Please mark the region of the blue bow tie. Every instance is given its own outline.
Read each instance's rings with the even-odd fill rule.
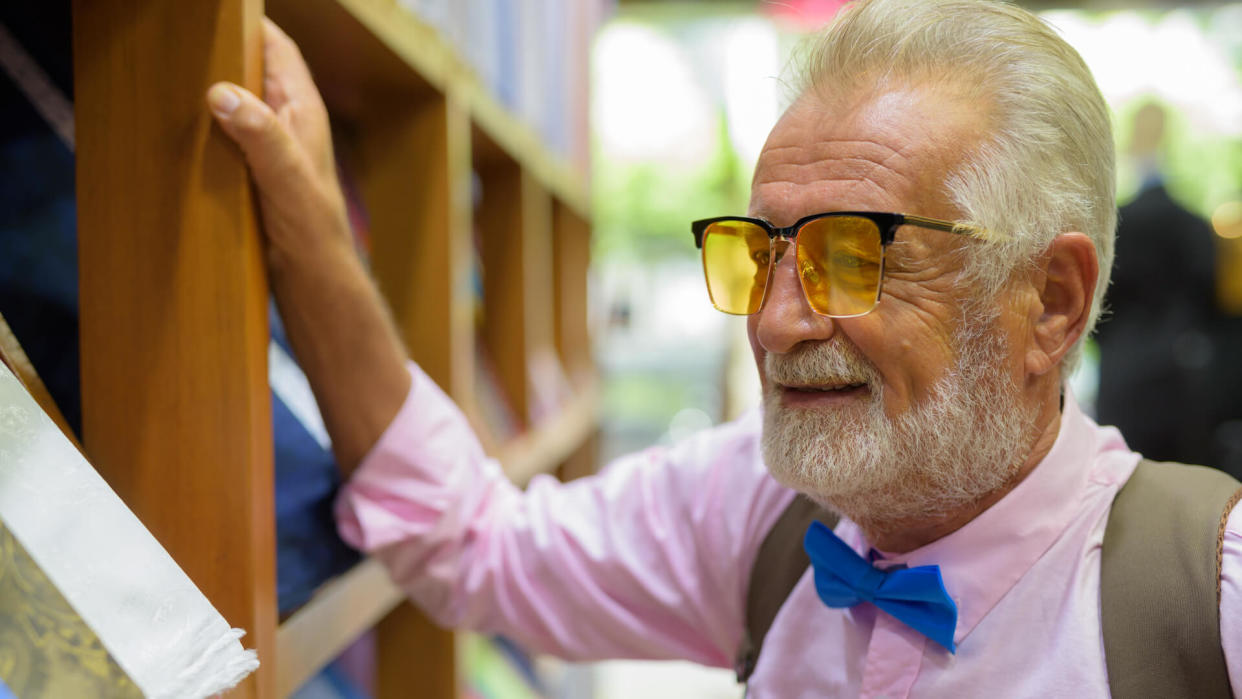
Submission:
[[[817,594],[826,605],[836,608],[851,607],[863,601],[868,601],[951,652],[955,652],[954,637],[958,608],[945,590],[938,565],[882,571],[874,567],[855,552],[822,523],[817,521],[810,524],[804,540],[804,547],[812,563]]]

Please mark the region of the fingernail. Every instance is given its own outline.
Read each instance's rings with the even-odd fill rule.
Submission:
[[[222,83],[218,83],[210,88],[207,96],[209,107],[217,114],[221,116],[229,116],[240,104],[240,96],[232,89],[227,85]]]

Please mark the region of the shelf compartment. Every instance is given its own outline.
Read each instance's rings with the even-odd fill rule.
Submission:
[[[565,158],[549,153],[534,129],[513,115],[484,87],[462,57],[428,25],[392,0],[268,0],[267,13],[298,42],[333,115],[366,121],[367,113],[419,99],[431,90],[461,101],[480,130],[495,144],[550,191],[584,217],[589,210],[590,196],[585,176],[574,169]]]

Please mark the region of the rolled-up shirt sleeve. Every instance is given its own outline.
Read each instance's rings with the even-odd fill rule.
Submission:
[[[483,450],[462,414],[428,377],[411,364],[412,386],[405,402],[387,430],[342,491],[337,503],[338,526],[347,543],[380,559],[407,594],[441,625],[507,634],[538,650],[577,660],[626,657],[686,660],[729,667],[742,635],[746,586],[759,543],[794,494],[767,475],[758,452],[759,417],[756,412],[667,448],[653,448],[612,462],[598,475],[564,484],[549,476],[536,476],[525,491],[514,486]]]

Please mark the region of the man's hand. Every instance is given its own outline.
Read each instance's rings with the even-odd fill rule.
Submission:
[[[215,83],[208,92],[208,103],[221,128],[240,145],[258,189],[270,255],[278,273],[289,255],[304,251],[308,244],[349,241],[348,219],[336,172],[327,111],[295,43],[271,21],[264,17],[264,100],[234,83]]]
[[[378,439],[406,397],[410,379],[405,367],[406,355],[384,305],[354,250],[343,196],[337,179],[327,111],[296,45],[278,27],[264,19],[265,101],[233,83],[217,83],[208,90],[207,101],[221,128],[237,142],[245,156],[258,191],[272,288],[293,349],[311,384],[343,473],[348,475]]]

